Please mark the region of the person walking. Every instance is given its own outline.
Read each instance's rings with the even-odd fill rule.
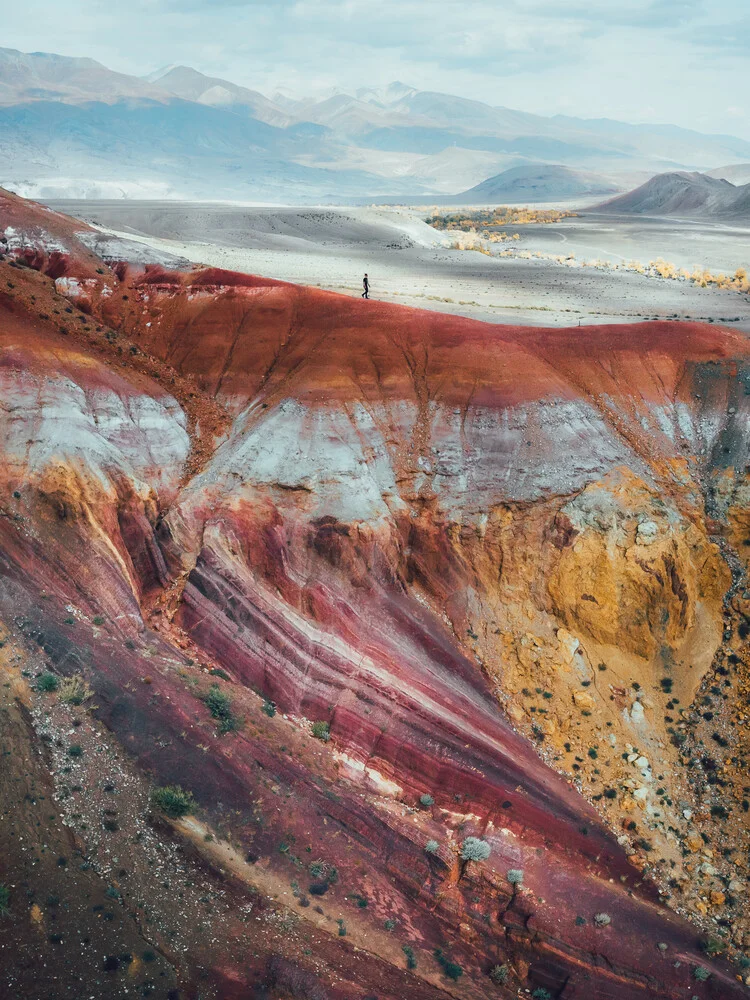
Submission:
[[[368,275],[369,274],[365,273],[363,279],[363,292],[361,297],[365,299],[369,299],[369,280]]]

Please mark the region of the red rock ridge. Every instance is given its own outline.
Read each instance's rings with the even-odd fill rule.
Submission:
[[[268,872],[308,885],[307,862],[322,856],[340,872],[333,895],[358,894],[368,905],[352,911],[350,936],[321,947],[315,972],[332,997],[516,996],[518,989],[544,989],[565,1000],[741,996],[732,966],[699,955],[697,928],[665,906],[625,825],[628,792],[600,813],[574,785],[571,754],[623,769],[627,743],[675,774],[680,760],[653,700],[667,670],[686,707],[714,666],[741,606],[729,601],[743,568],[726,549],[743,518],[748,425],[746,340],[718,327],[672,323],[556,330],[502,327],[370,302],[218,270],[172,273],[156,267],[102,267],[73,249],[51,253],[30,238],[13,254],[49,278],[0,263],[0,370],[3,424],[0,617],[62,674],[83,673],[96,691],[97,714],[145,773],[193,789],[208,827],[224,830]],[[199,958],[227,977],[222,996],[238,995],[253,982],[253,963],[234,954],[229,930]],[[198,663],[222,670],[241,728],[220,738],[200,698],[211,681]],[[638,828],[669,858],[675,839],[655,816],[649,779]],[[487,862],[462,865],[457,853],[466,836],[483,837],[493,849]],[[464,970],[455,986],[431,954],[438,947]],[[676,804],[659,806],[684,836],[691,833]],[[312,740],[307,719],[329,723],[331,742]],[[406,970],[402,942],[419,953],[417,970]],[[587,774],[582,787],[589,799],[606,779]],[[384,920],[400,926],[393,946],[382,942]],[[510,969],[506,988],[487,975],[496,964]],[[11,201],[14,228],[22,229],[23,202]],[[517,868],[525,872],[521,890],[506,879]],[[704,984],[693,970],[708,963],[712,974]],[[277,717],[263,715],[263,699],[276,703]],[[348,940],[370,955],[360,964]],[[691,910],[675,890],[674,905]]]

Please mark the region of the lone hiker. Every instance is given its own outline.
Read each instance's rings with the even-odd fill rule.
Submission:
[[[361,297],[365,299],[369,299],[369,280],[368,275],[369,274],[365,273],[363,279],[363,292]]]

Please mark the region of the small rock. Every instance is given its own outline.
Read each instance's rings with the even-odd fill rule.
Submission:
[[[632,706],[630,711],[631,718],[634,723],[641,723],[644,719],[644,708],[637,700]]]
[[[650,545],[655,541],[659,530],[658,525],[653,521],[643,521],[638,524],[636,535],[636,543],[642,545]]]

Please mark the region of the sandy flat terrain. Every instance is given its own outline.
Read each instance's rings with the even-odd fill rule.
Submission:
[[[548,325],[627,321],[653,317],[713,321],[750,332],[750,296],[604,268],[568,266],[549,260],[489,257],[473,251],[449,249],[446,237],[425,225],[420,214],[403,209],[271,208],[156,202],[67,202],[53,206],[136,243],[195,262],[321,287],[358,296],[364,271],[370,273],[372,297],[499,322]],[[693,266],[692,254],[697,243],[709,246],[710,267],[735,270],[746,258],[750,232],[684,224],[580,218],[549,226],[508,227],[523,236],[518,246],[531,252],[575,254],[576,260],[648,260],[661,256],[683,266]]]

